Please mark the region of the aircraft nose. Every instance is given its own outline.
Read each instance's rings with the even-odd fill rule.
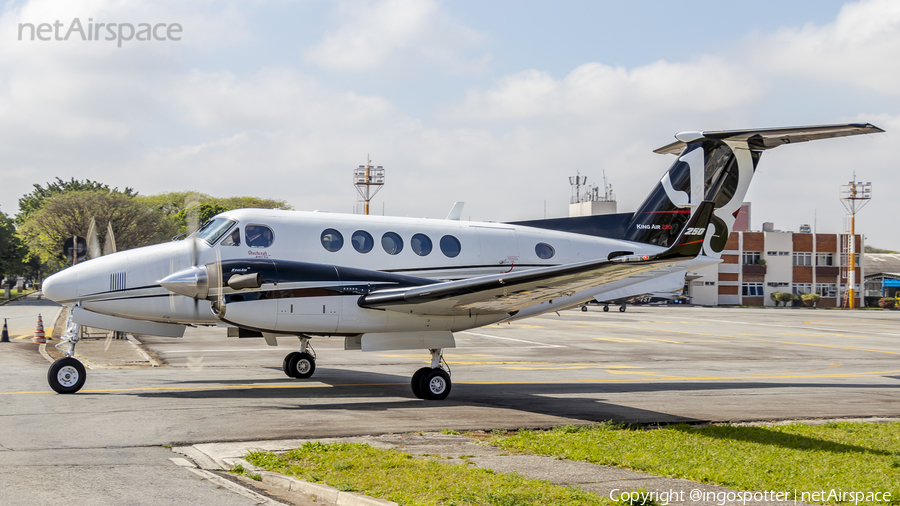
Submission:
[[[67,269],[50,276],[45,279],[41,287],[43,294],[48,298],[59,303],[63,303],[76,300],[77,296],[76,274]]]

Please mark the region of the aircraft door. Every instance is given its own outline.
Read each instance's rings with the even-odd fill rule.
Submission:
[[[480,263],[485,266],[506,266],[506,270],[510,269],[513,265],[519,261],[519,248],[515,230],[511,228],[495,227],[487,227],[475,226],[478,235],[480,246]]]

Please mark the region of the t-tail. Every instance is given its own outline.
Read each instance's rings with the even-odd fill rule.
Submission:
[[[700,203],[704,201],[713,201],[714,210],[704,238],[702,251],[706,256],[718,258],[724,249],[763,151],[787,144],[834,137],[840,137],[883,132],[879,127],[866,123],[724,131],[681,132],[675,135],[677,141],[653,151],[662,154],[674,154],[678,157],[649,195],[634,213],[516,222],[522,225],[614,238],[669,247],[673,246]]]

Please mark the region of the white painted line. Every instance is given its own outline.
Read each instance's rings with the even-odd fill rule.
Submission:
[[[550,344],[504,337],[490,335],[467,331],[463,331],[461,332],[456,332],[459,334],[464,334],[473,335],[486,338],[510,341],[524,343],[528,344],[537,345],[536,347],[547,348],[567,347],[563,345]]]
[[[41,354],[48,362],[53,363],[54,361],[53,359],[46,350],[46,344],[40,344],[39,349],[39,350]]]
[[[770,327],[794,329],[799,329],[807,331],[825,331],[839,333],[859,334],[864,336],[873,335],[896,337],[900,337],[900,333],[871,332],[862,330],[856,330],[845,328],[840,328],[822,327],[812,323],[808,326],[803,326],[776,324],[769,324],[754,322],[753,323],[724,320],[718,320],[701,318],[687,317],[681,317],[677,318],[668,316],[660,315],[661,318],[678,319],[684,319],[697,320],[703,322],[709,322],[724,323],[742,325],[752,325]]]

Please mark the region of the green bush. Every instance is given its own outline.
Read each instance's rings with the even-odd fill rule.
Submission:
[[[804,305],[808,307],[816,307],[817,303],[820,302],[822,297],[818,294],[802,294],[800,297]]]
[[[784,306],[789,302],[793,301],[797,297],[791,293],[781,292],[774,292],[770,294],[770,298],[775,302],[777,307],[779,302]]]

